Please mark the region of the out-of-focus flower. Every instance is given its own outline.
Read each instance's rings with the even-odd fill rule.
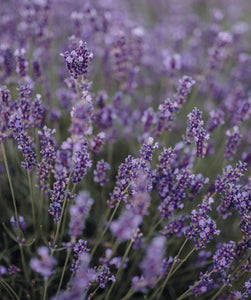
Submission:
[[[51,257],[49,253],[49,248],[43,246],[39,248],[38,249],[38,253],[40,257],[40,259],[36,258],[32,258],[30,262],[30,267],[31,265],[32,270],[38,273],[46,280],[53,274],[54,274],[53,268],[56,264],[56,262],[55,258]]]

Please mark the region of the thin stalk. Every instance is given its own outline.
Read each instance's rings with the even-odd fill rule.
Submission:
[[[151,299],[160,299],[160,298],[167,283],[171,276],[175,273],[177,269],[174,270],[177,260],[185,246],[188,240],[189,239],[185,239],[185,240],[181,246],[177,254],[174,258],[174,260],[170,269],[167,276],[162,284],[154,293],[151,297]],[[155,297],[158,295],[158,298]]]
[[[152,226],[151,227],[149,233],[147,235],[146,240],[146,244],[147,244],[151,237],[153,233],[161,223],[163,219],[161,218]]]
[[[118,201],[114,210],[106,226],[98,240],[93,248],[91,252],[91,256],[93,256],[98,246],[102,240],[110,225],[118,209],[119,205],[121,201]]]
[[[57,291],[56,298],[57,298],[61,288],[64,276],[66,269],[67,264],[69,260],[71,253],[70,251],[67,251],[67,255],[65,261],[63,269],[60,280]]]
[[[46,300],[48,285],[48,280],[45,280],[44,285],[43,299],[44,300]]]
[[[23,249],[23,245],[19,242],[20,251],[21,253],[21,257],[22,265],[26,281],[27,282],[29,282],[29,279],[27,269],[26,267],[27,265],[25,261],[24,253]]]
[[[133,240],[131,240],[125,252],[123,257],[119,268],[117,272],[116,277],[118,280],[121,271],[125,262],[126,259],[133,244]],[[116,281],[114,281],[111,286],[105,298],[105,300],[108,300],[111,293],[113,289],[115,284],[116,284]]]
[[[185,298],[189,295],[192,290],[193,289],[202,282],[201,281],[201,280],[197,282],[185,292],[176,300],[181,300]],[[205,276],[206,278],[210,276],[211,276],[211,274],[216,270],[213,270]]]
[[[131,298],[131,296],[135,293],[131,288],[128,292],[121,300],[126,300]]]
[[[0,282],[7,292],[8,292],[12,299],[20,300],[20,299],[16,293],[8,283],[3,280],[0,280]]]
[[[7,174],[8,179],[11,192],[13,205],[14,209],[15,216],[17,224],[18,230],[19,236],[21,232],[20,226],[19,219],[19,217],[17,207],[15,196],[14,190],[12,182],[8,165],[7,157],[6,156],[5,148],[3,143],[1,143],[1,148],[3,156],[5,167]]]
[[[1,142],[1,148],[3,156],[5,166],[9,183],[10,188],[11,192],[14,210],[16,220],[17,224],[19,238],[20,240],[22,239],[21,234],[22,236],[22,232],[20,227],[19,218],[16,202],[14,190],[11,178],[7,159],[4,145]],[[22,265],[26,281],[28,281],[28,275],[24,256],[22,244],[19,241],[19,246],[21,255]]]
[[[35,210],[35,206],[33,194],[33,191],[31,179],[31,175],[29,170],[27,170],[28,178],[29,187],[30,193],[31,202],[32,210],[32,216],[33,222],[34,232],[36,228],[36,223]]]
[[[239,270],[242,266],[244,262],[248,259],[248,256],[244,258],[240,264],[238,264],[238,266],[233,272],[233,273],[228,275],[228,277],[229,279],[235,275]],[[223,285],[218,291],[210,300],[215,300],[221,293],[226,286],[226,284],[223,284]]]
[[[223,284],[223,285],[218,291],[210,300],[215,300],[221,293],[226,286],[226,284]]]
[[[63,235],[66,224],[67,213],[66,215],[66,212],[63,216],[63,221],[61,233],[60,238],[61,241],[62,239],[62,235]],[[67,204],[66,202],[66,207],[65,211],[67,212],[69,208],[69,204],[70,204],[69,200],[66,200]],[[74,193],[76,186],[76,184],[74,184],[73,188],[70,194],[72,196]]]
[[[175,268],[172,274],[172,276],[175,272],[176,274],[176,272],[182,265],[186,260],[187,262],[187,260],[192,254],[196,249],[194,247],[187,255],[183,260],[182,258],[182,260],[178,266],[176,267],[178,268]]]
[[[99,288],[99,285],[94,291],[94,292],[89,295],[88,299],[91,299],[94,295],[95,297],[95,295]],[[83,297],[83,299],[84,299],[84,298]]]

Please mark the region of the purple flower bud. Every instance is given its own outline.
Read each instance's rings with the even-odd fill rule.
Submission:
[[[5,274],[7,273],[7,270],[4,266],[0,265],[0,278]]]
[[[23,216],[19,216],[19,223],[21,230],[26,230],[28,226],[27,225],[25,221],[24,222],[24,218]],[[18,225],[16,220],[13,215],[10,220],[10,221],[14,226],[17,230],[18,229]]]

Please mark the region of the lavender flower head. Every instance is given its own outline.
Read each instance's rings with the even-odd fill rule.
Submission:
[[[201,120],[201,117],[202,113],[195,107],[192,112],[188,116],[187,128],[186,135],[186,139],[189,144],[192,138],[193,138],[196,144],[196,153],[197,157],[204,158],[206,153],[207,141],[209,139],[209,135],[205,129],[201,126],[205,123]]]
[[[211,210],[211,203],[214,203],[213,198],[209,197],[206,197],[203,201],[202,205],[198,205],[199,210],[192,210],[191,217],[191,223],[185,233],[186,238],[190,239],[194,239],[195,246],[196,250],[204,248],[206,243],[208,243],[213,237],[213,235],[219,235],[220,231],[216,229],[216,224],[214,220],[205,213]]]
[[[142,221],[142,216],[138,215],[136,215],[132,212],[126,210],[126,211],[122,213],[118,219],[113,221],[110,225],[110,229],[114,235],[118,240],[120,243],[133,238],[134,234],[137,230]]]
[[[69,130],[74,140],[78,138],[82,138],[86,135],[90,135],[92,132],[91,119],[93,108],[92,99],[88,91],[84,91],[81,97],[81,100],[76,103],[71,112],[71,123],[70,128]]]
[[[239,133],[239,129],[238,126],[234,126],[232,130],[227,130],[226,134],[228,138],[227,139],[226,146],[225,144],[224,157],[225,159],[230,160],[232,159],[237,150],[237,148],[240,143],[242,135]]]
[[[91,208],[94,201],[90,196],[88,192],[83,191],[79,193],[79,194],[76,198],[74,203],[70,208],[70,219],[71,217],[69,228],[69,234],[71,237],[72,241],[75,241],[77,237],[81,235],[85,225],[84,221],[88,216]]]
[[[88,171],[86,170],[92,166],[92,162],[89,157],[88,148],[87,149],[88,144],[86,140],[84,138],[83,140],[79,142],[74,144],[75,152],[74,159],[74,163],[72,173],[72,182],[75,184],[80,182]]]
[[[231,241],[230,242],[218,245],[218,248],[213,257],[213,267],[215,271],[220,272],[224,271],[224,270],[229,268],[231,263],[233,260],[235,256],[236,250],[236,246],[235,242]]]
[[[141,278],[137,277],[133,277],[133,289],[137,291],[141,291],[148,287],[154,287],[158,278],[162,275],[163,269],[163,261],[165,253],[165,249],[166,239],[165,237],[159,236],[160,237],[155,237],[152,241],[147,250],[146,256],[140,264],[140,267],[143,273]]]
[[[110,169],[110,165],[102,159],[102,160],[97,162],[96,169],[93,173],[94,173],[94,182],[100,183],[98,184],[101,186],[105,186],[103,185],[109,181],[110,180],[106,178],[106,172]]]
[[[54,274],[53,268],[56,264],[56,262],[55,258],[51,257],[49,253],[49,248],[48,248],[44,246],[38,248],[38,253],[40,257],[40,259],[36,258],[32,258],[30,262],[30,267],[31,265],[32,270],[38,273],[46,280],[53,274]]]
[[[90,60],[93,58],[93,53],[88,50],[87,48],[87,44],[82,41],[79,41],[79,46],[74,49],[71,52],[67,51],[63,54],[60,55],[63,56],[66,63],[67,68],[70,74],[74,79],[78,79],[78,77],[84,75],[88,72],[88,68]]]

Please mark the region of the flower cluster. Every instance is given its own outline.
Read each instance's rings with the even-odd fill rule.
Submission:
[[[86,43],[82,42],[84,41],[79,41],[79,45],[74,49],[71,52],[67,51],[63,54],[60,54],[63,56],[67,66],[69,72],[74,79],[78,79],[78,77],[86,74],[88,70],[89,62],[92,59],[93,55],[87,48]]]
[[[250,136],[251,96],[250,12],[250,0],[229,1],[225,0],[209,1],[203,6],[199,0],[174,1],[170,0],[140,1],[106,0],[66,1],[36,0],[1,1],[0,18],[0,200],[0,267],[1,299],[21,298],[60,300],[137,299],[250,299],[251,183],[251,141]]]
[[[207,140],[209,139],[209,135],[202,125],[205,123],[201,120],[201,115],[202,115],[201,111],[196,108],[194,108],[192,112],[188,116],[187,128],[186,135],[186,139],[189,143],[193,137],[196,144],[196,155],[201,158],[205,157],[206,153],[207,145]]]

